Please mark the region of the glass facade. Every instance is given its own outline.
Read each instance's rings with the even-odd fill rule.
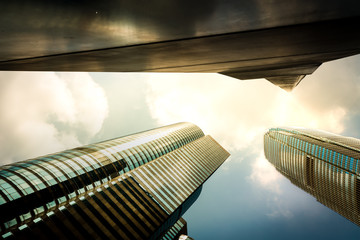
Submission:
[[[359,164],[360,154],[360,140],[355,138],[345,137],[323,131],[298,128],[271,128],[264,136],[264,149],[266,158],[275,166],[277,170],[290,180],[294,184],[317,198],[319,202],[332,209],[351,221],[360,226],[360,168]]]
[[[195,200],[200,193],[202,184],[225,160],[229,155],[218,143],[209,136],[205,136],[199,127],[190,123],[180,123],[160,128],[61,152],[0,167],[0,200],[1,236],[6,239],[14,237],[55,239],[157,239],[167,232],[174,235],[182,215]]]
[[[160,239],[163,240],[180,239],[180,236],[187,233],[187,225],[186,221],[182,218],[180,218],[172,227],[168,229],[168,231],[164,234],[163,235]]]

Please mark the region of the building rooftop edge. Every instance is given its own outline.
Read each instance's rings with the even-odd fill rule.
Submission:
[[[356,148],[343,143],[337,142],[325,137],[322,137],[311,134],[301,131],[302,129],[315,131],[325,133],[329,135],[331,135],[346,138],[351,138],[349,137],[344,136],[337,134],[336,134],[322,130],[308,128],[298,127],[277,127],[273,128],[269,128],[267,131],[267,132],[274,131],[283,131],[295,134],[297,134],[312,138],[320,141],[325,142],[343,147],[357,152],[360,152],[360,148]]]

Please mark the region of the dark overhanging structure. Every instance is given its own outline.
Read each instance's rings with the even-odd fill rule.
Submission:
[[[360,34],[356,26],[360,19],[360,2],[355,0],[338,1],[334,0],[288,0],[266,1],[248,0],[173,1],[166,3],[162,1],[78,1],[35,1],[15,0],[1,4],[0,25],[0,70],[7,71],[75,71],[98,72],[202,72],[219,73],[242,80],[249,79],[264,78],[286,90],[291,90],[307,75],[313,73],[322,63],[360,53]]]

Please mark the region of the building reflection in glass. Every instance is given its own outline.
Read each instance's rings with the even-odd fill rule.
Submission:
[[[278,171],[286,177],[294,184],[314,196],[319,202],[335,211],[354,223],[360,226],[360,179],[359,172],[360,166],[359,162],[360,156],[360,140],[350,137],[346,137],[318,130],[305,129],[301,128],[289,128],[273,128],[268,130],[264,136],[264,150],[266,158],[275,166]]]

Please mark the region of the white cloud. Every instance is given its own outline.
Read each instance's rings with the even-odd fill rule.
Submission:
[[[312,104],[319,104],[309,96],[305,100],[303,96],[307,92],[288,93],[264,80],[256,80],[242,81],[216,74],[151,74],[148,83],[147,102],[152,116],[161,125],[182,121],[190,121],[202,128],[206,134],[210,134],[226,148],[231,151],[247,149],[260,139],[267,128],[284,125],[318,128],[339,133],[344,130],[343,120],[348,110],[346,104],[333,105],[329,104],[326,108],[318,106],[308,107]],[[321,95],[323,93],[316,93],[313,98]],[[297,87],[301,89],[306,82]]]
[[[288,209],[288,206],[285,207],[283,201],[276,197],[275,197],[270,201],[268,202],[269,208],[270,211],[271,209],[271,212],[265,214],[267,217],[272,218],[278,218],[283,217],[288,219],[294,217],[294,216],[293,212]]]
[[[263,120],[268,118],[271,113],[265,109],[271,109],[274,101],[261,100],[267,98],[272,99],[272,85],[257,81],[240,81],[216,74],[183,74],[179,75],[169,74],[156,74],[151,76],[148,82],[149,90],[147,96],[147,101],[153,117],[161,124],[166,124],[181,121],[189,121],[194,123],[204,130],[205,134],[210,134],[223,145],[229,149],[243,149],[251,143],[252,139],[266,128],[266,124]],[[271,89],[268,93],[264,90],[269,88]]]
[[[316,129],[318,128],[337,133],[341,133],[344,129],[343,121],[346,114],[347,113],[346,106],[342,106],[332,105],[325,108],[314,108],[315,102],[311,103],[312,99],[308,99],[307,102],[303,100],[299,94],[295,95],[290,94],[285,92],[281,92],[277,97],[278,105],[273,109],[274,113],[272,121],[272,126],[285,126],[283,125],[298,126],[312,128]]]
[[[359,111],[357,107],[360,96],[358,93],[360,90],[360,74],[358,70],[358,64],[354,64],[360,60],[360,56],[356,56],[347,58],[323,64],[315,73],[307,77],[303,81],[294,92],[294,96],[305,105],[303,106],[315,112],[337,108],[346,108],[347,111]]]
[[[8,163],[57,151],[79,145],[82,139],[87,139],[91,137],[99,131],[107,114],[107,101],[103,91],[97,84],[95,84],[89,75],[84,73],[72,73],[64,74],[29,72],[1,72],[0,75],[0,154],[1,164]]]
[[[291,195],[289,189],[284,189],[285,186],[289,187],[288,185],[289,183],[267,160],[264,155],[265,154],[260,154],[251,165],[251,174],[248,178],[248,181],[258,186],[255,188],[260,190],[259,197],[265,198],[263,200],[267,207],[266,213],[264,213],[267,217],[271,219],[276,218],[292,218],[295,214],[289,209],[294,209],[294,205],[296,205],[297,200],[293,201],[289,195]]]
[[[73,113],[72,117],[74,118],[75,125],[77,125],[90,136],[94,135],[101,129],[104,118],[108,115],[108,105],[106,97],[104,92],[100,86],[96,84],[88,74],[84,73],[69,74],[69,73],[66,74],[58,74],[65,83],[71,95],[72,105],[73,110],[67,110]]]
[[[360,55],[348,58],[339,60],[323,64],[317,71],[310,76],[306,77],[300,85],[294,90],[293,97],[310,114],[309,117],[314,116],[312,119],[314,127],[340,134],[346,129],[345,119],[350,115],[359,115],[360,113],[358,106],[360,99],[360,76],[357,62],[360,61]]]
[[[251,181],[269,190],[278,194],[282,193],[280,186],[281,175],[268,161],[265,157],[263,153],[261,153],[261,155],[257,158],[255,160],[251,165],[252,169],[252,172],[249,178]]]

